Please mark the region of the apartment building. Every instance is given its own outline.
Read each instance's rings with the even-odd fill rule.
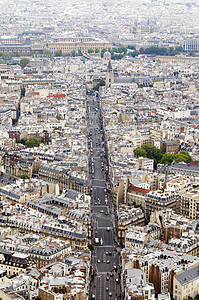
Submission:
[[[167,250],[154,250],[154,248],[148,248],[143,251],[143,249],[135,250],[134,249],[124,250],[122,254],[123,268],[123,274],[125,271],[125,269],[132,268],[136,268],[142,270],[145,274],[147,283],[149,282],[153,284],[155,289],[155,293],[171,293],[171,294],[175,293],[175,287],[174,278],[175,274],[178,274],[184,270],[199,264],[199,260],[198,257],[184,254],[173,251]],[[179,299],[185,299],[183,298],[176,298]]]
[[[179,274],[176,274],[174,277],[174,289],[173,296],[174,300],[193,299],[197,299],[194,297],[199,296],[199,265],[196,265],[196,266],[189,268],[188,268]]]
[[[177,173],[176,172],[184,175],[199,176],[199,167],[197,165],[187,164],[182,162],[180,163],[173,163],[170,168],[170,169],[173,173]]]
[[[127,191],[127,202],[129,205],[133,205],[133,203],[137,203],[135,204],[140,205],[144,208],[145,206],[145,198],[146,194],[151,190],[147,189],[146,189],[139,187],[131,185],[130,185]]]
[[[61,168],[55,167],[51,167],[48,165],[44,164],[42,165],[41,165],[38,172],[39,178],[41,178],[47,181],[51,182],[58,183],[61,190],[66,189],[70,189],[84,194],[88,194],[90,193],[90,189],[89,182],[86,180],[72,176],[71,177],[68,173],[69,170]]]
[[[4,239],[0,242],[0,246],[3,251],[15,252],[20,254],[29,255],[32,260],[36,265],[37,268],[40,268],[57,261],[62,259],[65,255],[71,252],[71,244],[63,240],[57,239],[50,237],[45,238],[35,234],[24,234],[17,233],[13,235],[9,235]]]
[[[123,275],[123,284],[122,284],[124,291],[125,299],[137,299],[141,300],[141,299],[145,300],[146,299],[151,300],[155,300],[155,292],[153,284],[147,284],[146,281],[146,277],[144,273],[140,270],[135,268],[130,268],[132,269],[126,269]]]
[[[175,251],[181,253],[197,256],[199,255],[199,235],[197,234],[192,234],[187,232],[183,232],[181,237],[179,238],[173,238],[168,241],[168,244],[167,249]]]
[[[0,269],[4,270],[7,272],[7,276],[17,275],[24,272],[29,268],[35,265],[31,258],[30,259],[30,255],[21,253],[14,253],[6,251],[5,251],[1,249],[0,258]]]
[[[139,157],[138,160],[137,165],[138,169],[140,169],[153,170],[154,166],[154,160],[152,159],[141,157]]]
[[[41,163],[37,160],[33,158],[34,159],[26,159],[17,154],[11,154],[5,153],[2,157],[2,162],[4,169],[7,174],[12,175],[19,177],[25,174],[29,176],[31,178],[33,173],[38,173],[39,168]]]
[[[175,177],[171,177],[173,178],[169,180],[169,178],[166,182],[166,190],[171,191],[175,191],[177,192],[186,188],[189,188],[191,185],[193,181],[192,181],[190,177],[182,176],[176,176],[176,179]]]
[[[179,203],[178,199],[179,197],[177,193],[173,192],[164,192],[157,190],[159,191],[151,191],[145,195],[145,214],[148,215],[149,215],[156,210],[164,210],[168,208],[170,208],[174,210],[179,210]]]
[[[150,238],[156,239],[156,240],[160,238],[161,232],[160,226],[151,223],[143,227],[136,226],[132,226],[127,229],[125,236],[125,248],[128,249],[140,249],[144,248],[146,244]]]
[[[118,210],[118,241],[122,244],[124,244],[125,237],[125,233],[128,228],[132,225],[143,226],[144,224],[144,215],[143,211],[139,208],[130,207],[122,204],[123,205],[119,205]]]
[[[189,191],[180,193],[179,199],[179,203],[180,213],[181,214],[186,217],[192,219],[196,219],[196,221],[199,217],[199,191],[196,189],[195,191],[194,189]]]
[[[160,147],[160,151],[161,153],[172,154],[177,154],[179,151],[180,142],[177,140],[163,140],[162,142],[161,140]]]

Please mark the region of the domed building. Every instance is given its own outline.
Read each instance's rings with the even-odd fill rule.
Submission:
[[[103,56],[103,62],[105,65],[109,65],[108,64],[111,59],[111,53],[108,51],[106,51]]]

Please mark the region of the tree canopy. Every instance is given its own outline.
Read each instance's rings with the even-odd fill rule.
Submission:
[[[23,174],[19,177],[22,179],[29,179],[30,178],[27,174]]]
[[[43,138],[30,137],[25,143],[26,146],[30,148],[35,147],[39,147],[39,145],[43,142]]]
[[[54,57],[58,57],[62,56],[62,50],[56,50],[54,53]]]
[[[146,157],[154,160],[154,167],[156,168],[158,163],[170,165],[174,161],[178,163],[184,161],[187,163],[191,162],[192,160],[191,156],[189,155],[188,151],[181,151],[180,153],[176,154],[161,154],[160,150],[154,146],[153,145],[145,144],[140,147],[136,147],[138,148],[134,149],[134,153],[135,157]]]
[[[115,60],[123,58],[123,57],[128,55],[129,56],[135,57],[139,55],[140,54],[159,55],[168,55],[173,56],[179,54],[183,52],[183,48],[181,46],[173,47],[165,48],[167,47],[152,46],[145,48],[142,47],[138,50],[135,49],[137,48],[133,45],[129,45],[126,47],[122,46],[115,48],[117,47],[113,47],[111,50],[109,47],[108,51],[111,53],[111,59]],[[102,58],[104,54],[107,50],[107,49],[103,48],[101,52],[101,56]],[[127,51],[128,49],[133,50],[135,51]]]
[[[19,63],[22,68],[25,68],[30,62],[31,61],[27,58],[21,58],[20,63]]]

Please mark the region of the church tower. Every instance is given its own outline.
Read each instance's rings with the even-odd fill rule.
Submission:
[[[106,77],[106,87],[110,87],[112,83],[113,84],[114,82],[114,75],[113,70],[111,65],[111,61],[109,59],[109,63],[107,68]]]

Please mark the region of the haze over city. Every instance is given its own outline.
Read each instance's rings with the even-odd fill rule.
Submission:
[[[56,0],[22,0],[0,0],[0,299],[47,300],[199,300],[199,88],[199,2],[195,0]]]

